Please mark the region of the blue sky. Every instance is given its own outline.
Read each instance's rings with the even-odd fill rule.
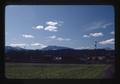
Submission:
[[[32,49],[40,49],[50,45],[64,46],[79,49],[84,49],[89,48],[93,49],[94,47],[94,41],[96,40],[98,43],[98,48],[105,48],[109,47],[110,48],[114,48],[114,21],[114,9],[112,6],[106,5],[57,5],[30,5],[8,5],[7,7],[6,5],[5,16],[5,45],[10,46],[17,46]]]

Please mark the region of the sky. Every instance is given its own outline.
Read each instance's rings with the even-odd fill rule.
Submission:
[[[96,40],[97,42],[97,48],[110,48],[114,49],[114,45],[115,41],[114,36],[115,31],[114,30],[114,10],[113,6],[109,5],[7,5],[5,9],[5,46],[7,46],[20,47],[28,49],[40,49],[51,45],[62,46],[78,49],[94,49],[95,47],[94,46]]]

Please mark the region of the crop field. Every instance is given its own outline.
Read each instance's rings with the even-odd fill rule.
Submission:
[[[31,63],[6,63],[5,66],[5,74],[6,78],[11,79],[100,79],[104,78],[105,70],[111,65],[107,64],[47,64]]]

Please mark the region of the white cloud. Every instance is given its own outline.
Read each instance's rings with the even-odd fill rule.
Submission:
[[[64,22],[62,21],[57,21],[59,22],[55,21],[47,21],[45,25],[46,26],[41,25],[35,26],[37,27],[32,27],[33,29],[42,30],[53,32],[57,32],[58,31],[58,27],[62,25],[61,24]]]
[[[58,37],[54,35],[50,36],[48,38],[60,41],[70,41],[72,39],[68,38]]]
[[[60,41],[70,41],[72,39],[66,38],[58,37],[57,40]]]
[[[35,43],[31,44],[31,46],[39,46],[41,44],[39,43]]]
[[[99,44],[105,45],[110,44],[114,44],[114,38],[109,39],[104,41],[99,42]]]
[[[88,35],[83,35],[83,37],[87,38],[91,37]]]
[[[48,26],[44,28],[44,30],[53,32],[57,32],[58,31],[58,27],[54,26]]]
[[[78,48],[74,48],[77,49],[90,49],[90,47],[76,47]]]
[[[116,33],[113,31],[109,33],[112,34],[114,35]]]
[[[54,21],[49,21],[45,23],[50,26],[54,26],[58,24],[58,22]]]
[[[16,47],[23,47],[27,45],[22,43],[17,44],[19,43],[12,43],[14,44],[10,44],[9,46]]]
[[[60,41],[64,41],[64,39],[60,37],[58,37],[57,40]]]
[[[46,45],[39,43],[34,43],[30,45],[33,46],[39,46],[41,48],[48,47]]]
[[[40,25],[39,25],[35,27],[31,27],[34,29],[39,29],[37,30],[44,29],[44,26]]]
[[[25,38],[34,38],[34,36],[29,34],[23,34],[22,36]]]
[[[92,37],[96,37],[103,36],[103,33],[101,32],[94,32],[96,33],[91,33],[87,35],[83,35],[83,37],[87,38]]]
[[[99,32],[95,33],[91,33],[88,35],[95,37],[103,36],[103,33]]]
[[[54,39],[57,37],[54,35],[53,36],[49,36],[49,38]]]

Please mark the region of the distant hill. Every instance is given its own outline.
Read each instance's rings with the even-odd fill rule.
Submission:
[[[60,50],[67,49],[71,49],[74,50],[71,48],[60,46],[48,46],[42,49],[43,50]]]
[[[43,63],[85,63],[83,64],[88,63],[106,63],[104,64],[109,63],[113,63],[114,61],[114,56],[115,58],[114,51],[114,50],[97,49],[86,49],[82,50],[74,49],[66,47],[56,46],[49,46],[39,50],[31,50],[18,47],[16,47],[6,46],[5,51],[6,51],[5,55],[6,57],[6,61],[9,62],[26,62]]]
[[[25,49],[20,47],[16,47],[6,46],[5,48],[5,52],[14,51],[18,51],[25,50]]]
[[[48,46],[46,47],[41,49],[37,49],[35,50],[40,50],[44,51],[45,49],[45,51],[52,50],[76,50],[87,51],[91,51],[92,50],[93,51],[95,49],[75,49],[67,47],[61,46]],[[34,50],[32,49],[26,49],[19,47],[5,46],[5,51],[12,51],[10,50],[15,51],[29,50]],[[101,51],[106,50],[114,50],[110,48],[105,48],[103,49],[97,49],[95,50],[100,51],[103,50]]]

